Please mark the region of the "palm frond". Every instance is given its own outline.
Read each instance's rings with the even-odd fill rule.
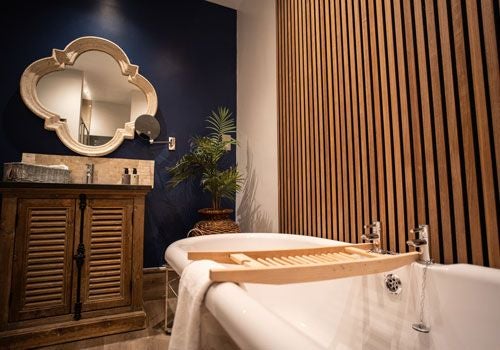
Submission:
[[[219,107],[217,113],[213,111],[211,115],[207,120],[208,125],[207,128],[214,131],[207,136],[199,137],[193,137],[190,141],[190,151],[181,157],[173,167],[166,168],[171,177],[168,182],[168,187],[174,187],[187,180],[193,177],[199,177],[203,190],[211,193],[213,198],[213,208],[219,208],[221,198],[226,198],[234,201],[236,192],[240,191],[244,180],[238,171],[236,167],[230,167],[226,169],[219,169],[220,162],[227,153],[225,148],[227,144],[238,145],[237,140],[232,137],[224,138],[223,135],[229,135],[236,132],[236,127],[229,109],[225,107]]]
[[[219,107],[217,113],[213,111],[207,119],[209,126],[207,126],[208,129],[214,131],[209,135],[212,137],[221,138],[225,134],[231,134],[236,132],[236,126],[232,118],[232,114],[227,107]]]

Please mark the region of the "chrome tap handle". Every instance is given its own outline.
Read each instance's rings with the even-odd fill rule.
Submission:
[[[360,237],[364,240],[367,240],[371,242],[380,238],[381,228],[380,222],[379,221],[375,221],[371,224],[366,224],[364,225],[364,229],[368,229],[370,233],[364,234]]]
[[[418,240],[424,240],[427,244],[428,236],[428,225],[422,224],[423,225],[419,225],[418,227],[411,230],[410,229],[410,233],[415,233],[416,235],[415,239]]]
[[[430,257],[428,240],[429,236],[428,225],[420,225],[416,228],[410,230],[411,233],[415,233],[415,239],[407,241],[407,245],[420,249],[419,250],[422,254],[422,261],[428,264],[431,260]]]
[[[428,231],[428,225],[422,224],[419,225],[419,226],[410,230],[410,233],[417,233],[419,234],[423,232],[427,233]]]

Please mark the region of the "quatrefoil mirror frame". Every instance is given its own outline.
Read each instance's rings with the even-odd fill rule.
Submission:
[[[44,129],[55,131],[64,145],[78,154],[89,156],[102,156],[110,153],[120,146],[124,139],[134,139],[135,121],[125,123],[124,128],[118,128],[111,140],[102,145],[96,146],[85,145],[74,139],[70,134],[68,126],[61,116],[45,108],[38,99],[36,87],[40,79],[50,73],[63,70],[68,66],[72,66],[81,53],[92,51],[99,51],[109,54],[119,65],[122,75],[127,77],[129,83],[133,84],[144,93],[146,98],[147,108],[144,114],[155,116],[158,104],[156,91],[150,82],[138,73],[140,67],[132,64],[123,50],[116,44],[106,39],[93,36],[86,36],[75,39],[66,46],[64,50],[52,49],[52,56],[35,61],[25,69],[20,81],[20,91],[22,99],[28,108],[39,117],[44,119]]]

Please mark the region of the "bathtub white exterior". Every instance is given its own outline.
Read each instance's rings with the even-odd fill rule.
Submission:
[[[283,285],[237,284],[230,283],[214,284],[207,293],[205,303],[208,309],[238,345],[244,349],[416,349],[500,349],[500,335],[497,328],[500,323],[500,270],[463,264],[451,265],[433,265],[427,270],[426,292],[424,302],[424,322],[432,328],[429,334],[420,333],[412,329],[411,325],[419,320],[423,265],[415,263],[392,272],[398,275],[402,281],[402,292],[398,295],[390,294],[384,286],[385,274],[380,274],[318,282]],[[339,242],[312,237],[280,234],[228,234],[197,237],[181,240],[171,245],[166,252],[166,260],[180,274],[188,263],[186,251],[255,250],[344,244]]]

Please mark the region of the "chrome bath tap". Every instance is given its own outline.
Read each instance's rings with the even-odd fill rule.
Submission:
[[[379,221],[375,221],[371,223],[373,224],[368,224],[364,225],[364,229],[368,229],[370,233],[364,234],[361,237],[363,241],[367,241],[373,244],[374,248],[373,247],[372,252],[378,253],[382,253],[382,249],[380,247],[380,243],[381,225]]]
[[[415,234],[415,239],[407,241],[407,244],[418,249],[422,255],[421,256],[420,262],[427,264],[431,262],[429,250],[429,243],[428,245],[429,234],[428,225],[420,225],[416,228],[409,231]]]

